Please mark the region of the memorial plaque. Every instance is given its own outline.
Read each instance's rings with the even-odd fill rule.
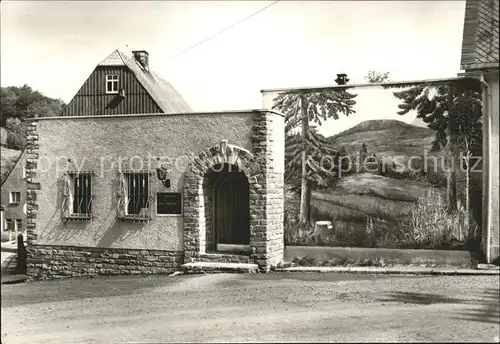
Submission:
[[[161,193],[157,193],[157,214],[162,215],[182,215],[182,197],[181,193],[167,193],[163,192]]]

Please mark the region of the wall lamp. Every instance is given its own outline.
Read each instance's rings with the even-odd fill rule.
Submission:
[[[158,180],[160,180],[165,187],[168,188],[170,187],[170,179],[167,179],[168,174],[167,176],[168,169],[162,165],[161,166],[156,168],[157,176]]]

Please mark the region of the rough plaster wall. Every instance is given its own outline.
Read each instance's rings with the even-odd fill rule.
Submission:
[[[156,158],[160,157],[162,162],[184,156],[177,160],[177,166],[167,163],[172,187],[164,191],[175,192],[182,192],[183,175],[191,156],[197,155],[202,149],[214,146],[224,139],[230,143],[251,150],[252,113],[239,113],[235,114],[141,116],[99,117],[76,119],[67,119],[39,120],[37,128],[39,139],[39,156],[37,176],[41,183],[38,199],[39,209],[36,221],[37,244],[42,244],[173,250],[183,250],[183,216],[157,217],[149,223],[134,223],[117,219],[116,202],[119,184],[117,172],[120,158],[122,169],[136,168],[155,169],[158,163]],[[67,169],[92,170],[98,174],[93,177],[93,191],[95,195],[92,208],[97,218],[90,222],[64,222],[61,218],[62,186],[61,176]],[[155,175],[150,178],[154,192],[159,191],[163,188]]]
[[[273,128],[271,140],[272,144],[273,156],[273,165],[274,173],[284,173],[284,158],[285,144],[284,121],[284,117],[274,115],[272,123]]]
[[[26,230],[26,215],[24,212],[23,208],[26,201],[26,183],[23,177],[23,168],[25,164],[25,155],[22,154],[10,174],[1,187],[1,204],[5,206],[5,211],[4,215],[5,219],[22,219],[22,228],[17,230]],[[9,204],[10,200],[10,192],[20,192],[21,196],[20,203],[17,205],[13,205]]]

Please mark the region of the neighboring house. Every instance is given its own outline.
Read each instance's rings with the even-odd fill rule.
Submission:
[[[3,232],[5,227],[5,218],[4,213],[5,215],[5,207],[2,205],[0,205],[0,232]]]
[[[26,191],[25,168],[25,152],[23,151],[5,179],[1,186],[1,204],[5,210],[3,216],[4,216],[5,226],[3,230],[15,232],[24,232],[26,228],[26,218],[25,209]]]
[[[132,51],[133,57],[129,57],[125,53],[115,50],[97,66],[73,98],[63,110],[62,116],[88,116],[124,114],[169,113],[183,113],[193,111],[178,92],[167,82],[149,68],[149,54],[145,51]]]
[[[462,48],[461,69],[466,71],[462,75],[480,78],[483,84],[483,109],[484,113],[483,120],[483,188],[483,248],[486,254],[487,262],[492,262],[499,259],[499,224],[500,220],[499,211],[500,204],[499,183],[499,158],[500,154],[499,143],[499,4],[498,0],[467,0],[465,13]]]

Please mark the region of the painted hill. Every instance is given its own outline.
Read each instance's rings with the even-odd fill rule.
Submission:
[[[407,153],[413,154],[416,149],[421,150],[425,149],[430,150],[433,139],[435,135],[435,131],[430,129],[412,125],[396,120],[369,120],[360,123],[357,125],[331,137],[328,139],[336,146],[344,146],[349,151],[358,150],[364,142],[368,146],[368,150],[381,153],[388,150],[402,151],[403,154],[410,147],[416,147],[409,150],[412,151]]]
[[[446,166],[440,159],[437,164],[433,157],[442,157],[444,152],[431,152],[432,143],[435,136],[435,131],[431,129],[412,125],[407,123],[396,120],[370,120],[362,122],[351,128],[328,138],[331,143],[338,148],[344,147],[348,153],[352,155],[359,151],[364,143],[366,145],[369,154],[373,153],[379,158],[390,163],[398,157],[398,162],[403,163],[409,168],[410,164],[413,169],[421,169],[424,165],[424,154],[431,158],[427,158],[427,170],[429,174],[436,174],[443,176],[442,168]],[[408,160],[413,157],[411,162]]]

